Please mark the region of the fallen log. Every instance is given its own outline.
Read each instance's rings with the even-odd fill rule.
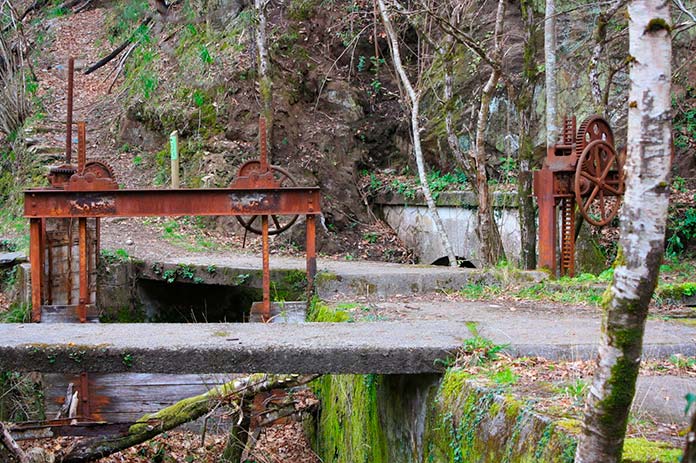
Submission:
[[[126,435],[117,437],[99,437],[84,439],[79,441],[56,457],[56,462],[63,463],[86,463],[112,454],[146,441],[166,431],[177,427],[187,422],[192,421],[206,414],[221,401],[230,401],[239,402],[260,392],[282,387],[292,387],[305,384],[320,375],[279,375],[255,374],[236,379],[200,395],[182,400],[153,414],[145,415],[132,425]]]
[[[104,66],[105,65],[115,58],[133,42],[135,35],[135,31],[122,43],[115,49],[110,53],[95,63],[89,66],[84,72],[85,75],[88,75]],[[152,21],[152,17],[150,16],[143,20],[136,30],[148,26]]]

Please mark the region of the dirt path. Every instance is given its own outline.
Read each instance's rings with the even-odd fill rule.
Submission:
[[[67,105],[67,71],[68,59],[72,56],[76,59],[74,82],[74,121],[87,120],[87,145],[89,158],[114,158],[115,151],[110,133],[110,127],[117,110],[115,103],[115,96],[107,93],[110,82],[108,76],[114,67],[107,66],[88,76],[83,75],[84,68],[99,59],[107,47],[96,47],[96,43],[108,43],[103,36],[103,29],[106,12],[102,7],[96,9],[47,21],[45,34],[54,40],[49,39],[50,45],[40,54],[40,63],[35,72],[39,83],[39,96],[44,100],[47,125],[60,129],[53,133],[51,141],[55,146],[63,146],[65,142],[64,134]]]

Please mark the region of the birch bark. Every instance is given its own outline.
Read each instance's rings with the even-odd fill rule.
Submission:
[[[266,121],[266,133],[262,135],[265,136],[267,141],[268,157],[269,164],[271,162],[272,146],[273,115],[272,100],[272,79],[270,73],[270,65],[267,44],[267,22],[265,9],[270,0],[254,0],[254,4],[257,16],[257,24],[255,37],[258,56],[259,90],[260,90],[262,109],[262,114]]]
[[[626,163],[626,189],[621,217],[620,251],[612,283],[603,300],[604,317],[596,371],[586,402],[583,431],[576,452],[576,463],[620,462],[629,411],[634,394],[642,350],[642,343],[649,302],[655,287],[663,253],[669,193],[669,177],[672,145],[670,88],[671,84],[671,34],[669,2],[658,0],[632,0],[629,4],[629,51],[631,58],[628,124],[628,155]]]
[[[422,189],[430,214],[449,260],[449,265],[455,268],[458,264],[457,260],[434,201],[427,181],[420,137],[419,108],[420,96],[414,88],[403,66],[400,55],[398,39],[394,29],[384,0],[377,0],[380,13],[389,41],[394,67],[405,90],[410,104],[411,114],[411,125],[415,159]]]

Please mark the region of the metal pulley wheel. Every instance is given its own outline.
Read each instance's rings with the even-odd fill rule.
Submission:
[[[617,214],[621,204],[624,188],[623,163],[615,150],[608,140],[596,139],[586,144],[578,160],[576,170],[574,182],[574,193],[581,214],[591,225],[602,226],[607,224],[613,220]]]
[[[605,142],[614,147],[614,137],[613,132],[607,121],[600,116],[595,115],[589,117],[582,122],[579,127],[575,139],[577,151],[582,152],[592,141],[600,140]]]
[[[81,175],[91,174],[96,178],[100,178],[115,179],[115,175],[112,167],[105,162],[100,160],[90,160],[85,163],[85,168]]]
[[[270,215],[269,220],[269,235],[277,235],[289,229],[298,219],[298,215],[289,216],[277,215]],[[273,176],[274,183],[279,187],[291,187],[296,186],[296,182],[289,173],[285,169],[275,166],[269,166],[269,169]],[[250,232],[261,235],[262,233],[260,215],[252,216],[235,216],[240,225]],[[244,164],[240,169],[238,175],[246,177],[265,174],[262,170],[261,162],[257,160],[253,160]]]

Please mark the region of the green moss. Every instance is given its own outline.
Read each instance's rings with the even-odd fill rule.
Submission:
[[[449,404],[458,398],[467,381],[472,378],[472,374],[462,370],[450,368],[446,372],[440,386],[439,397],[445,403]]]
[[[659,441],[649,441],[643,438],[630,438],[625,440],[623,451],[622,463],[651,463],[655,462],[664,463],[678,463],[682,454],[681,449],[675,448],[668,443]]]
[[[597,404],[598,409],[602,410],[601,420],[611,435],[617,436],[625,434],[627,422],[627,417],[626,412],[630,407],[635,391],[635,382],[638,372],[638,364],[622,356],[612,368],[610,377],[608,381],[608,388],[609,392],[608,396]]]
[[[317,452],[322,461],[337,463],[385,463],[389,461],[385,434],[379,419],[377,392],[382,377],[377,375],[327,375],[313,382],[313,389],[322,401],[322,407],[318,425]]]
[[[292,0],[289,6],[287,14],[288,18],[293,20],[300,21],[306,20],[312,17],[315,9],[319,2],[318,0]]]
[[[668,34],[671,33],[672,29],[671,25],[663,18],[652,18],[649,22],[645,30],[646,33],[652,32],[656,32],[661,30],[665,30]]]
[[[133,307],[125,306],[114,310],[110,310],[104,313],[100,317],[100,322],[105,323],[141,323],[147,321],[147,317],[142,307]]]
[[[556,425],[561,428],[568,431],[573,434],[579,434],[582,429],[582,424],[580,420],[576,419],[565,418],[563,419],[559,419],[555,421]]]
[[[522,409],[524,404],[520,401],[510,394],[505,395],[505,412],[506,416],[510,421],[520,415]]]
[[[680,303],[683,298],[696,295],[696,282],[686,282],[684,283],[659,285],[656,291],[656,296],[663,299],[666,299]]]
[[[612,334],[613,342],[613,346],[619,349],[624,349],[634,345],[642,340],[643,330],[639,328],[627,328],[625,329],[617,329],[613,330]]]
[[[316,281],[340,281],[341,279],[339,275],[335,273],[327,271],[321,271],[319,272],[318,272],[315,278]]]

